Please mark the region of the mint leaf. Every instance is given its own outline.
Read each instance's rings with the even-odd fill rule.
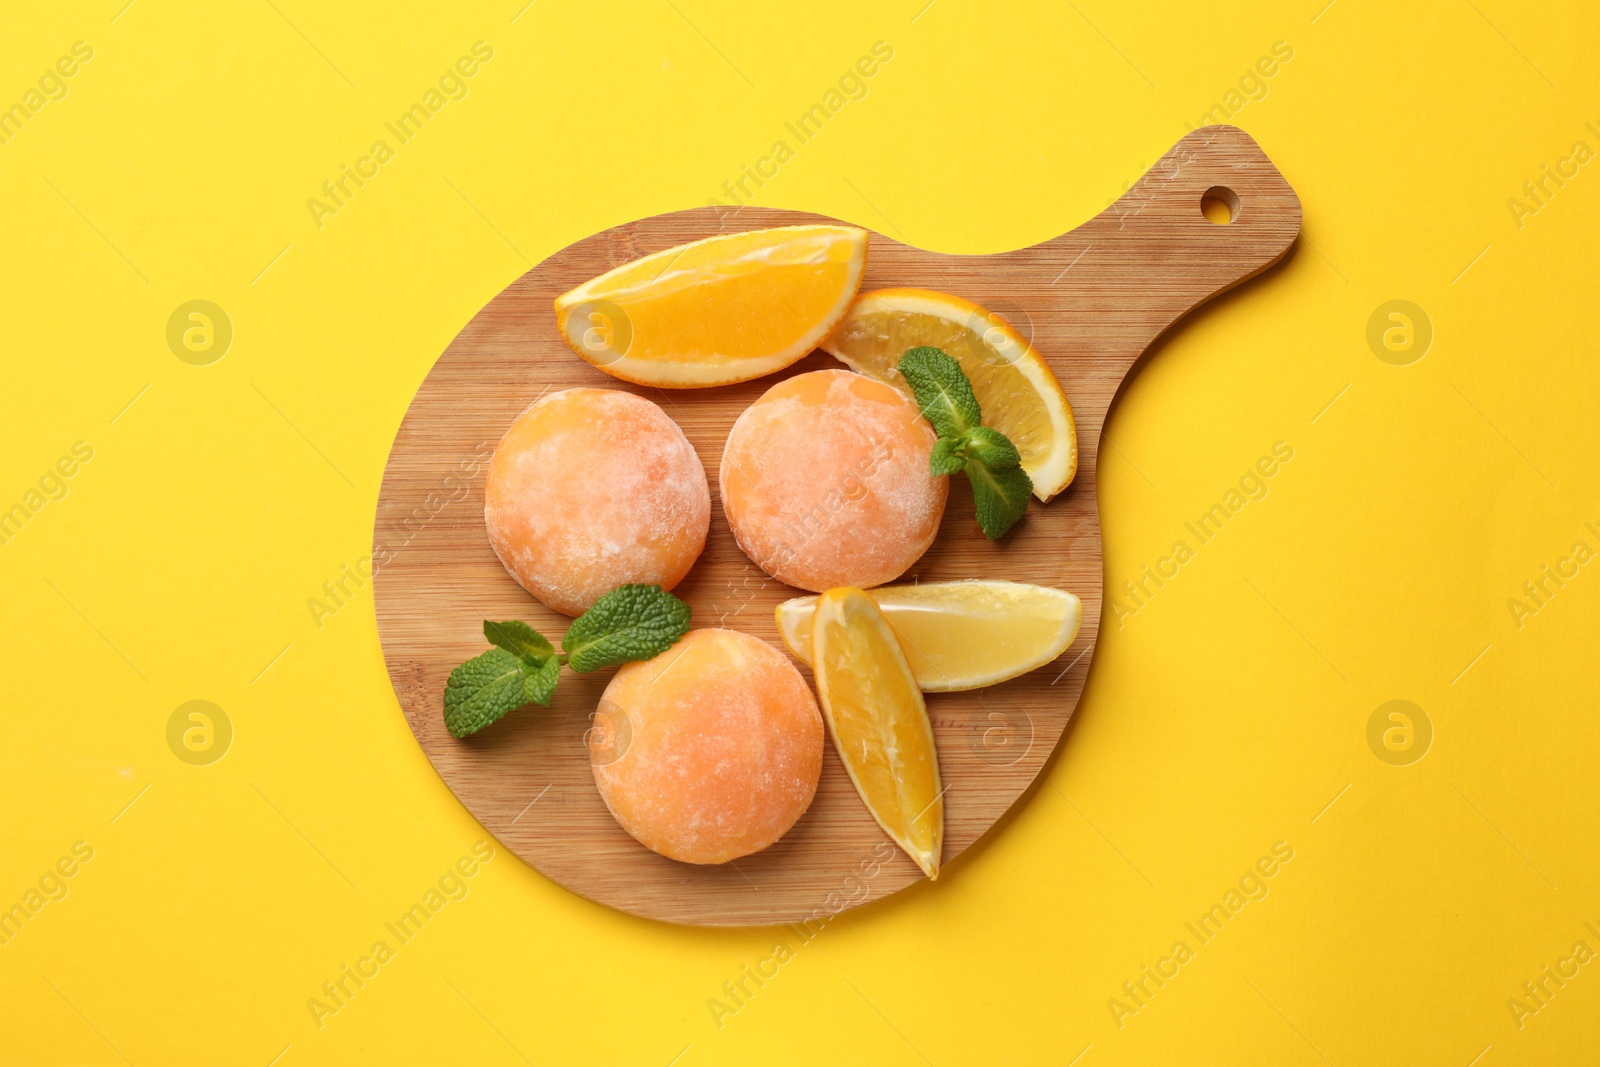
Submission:
[[[969,460],[965,471],[972,486],[977,520],[986,537],[992,540],[997,539],[1009,530],[1026,512],[1032,489],[1031,479],[1018,465],[992,468],[974,460]]]
[[[560,675],[560,661],[552,655],[539,662],[538,667],[525,667],[522,686],[523,702],[547,707],[556,688]]]
[[[989,427],[979,425],[971,428],[967,432],[963,450],[966,456],[990,468],[999,468],[1020,466],[1021,458],[1017,449],[1005,435]]]
[[[930,346],[920,346],[908,350],[901,358],[897,368],[910,386],[924,417],[928,419],[940,438],[960,438],[971,428],[980,425],[981,413],[970,383],[958,362],[940,349]]]
[[[555,649],[547,639],[524,622],[517,620],[494,622],[486,620],[483,625],[484,636],[493,644],[513,654],[536,663],[555,656]]]
[[[670,647],[688,631],[690,613],[689,605],[656,585],[625,585],[602,597],[571,625],[564,639],[564,652],[558,656],[549,641],[522,620],[484,621],[484,635],[496,646],[452,670],[444,694],[444,721],[455,738],[464,738],[496,722],[511,711],[527,704],[549,706],[559,680],[563,662],[582,673],[633,660],[649,659]]]
[[[1032,482],[1022,467],[1020,455],[1014,444],[1000,431],[981,424],[981,411],[970,382],[959,363],[937,347],[922,346],[906,350],[897,367],[912,389],[922,413],[938,435],[929,460],[933,477],[964,471],[972,485],[978,522],[988,539],[998,539],[1026,513]]]
[[[572,670],[582,673],[625,662],[652,658],[673,645],[688,631],[690,616],[688,605],[659,586],[631,584],[622,586],[605,595],[574,621],[563,639],[563,649]]]
[[[444,716],[446,725],[453,737],[462,738],[481,730],[528,701],[524,694],[525,663],[521,658],[501,648],[493,648],[455,668],[449,677],[444,696]]]
[[[967,462],[962,439],[941,437],[937,439],[931,453],[931,472],[933,477],[956,473],[964,469]]]

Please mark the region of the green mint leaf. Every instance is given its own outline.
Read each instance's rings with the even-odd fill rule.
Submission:
[[[982,425],[973,427],[967,432],[964,451],[967,456],[992,469],[1019,466],[1021,461],[1019,452],[1008,438],[997,430]]]
[[[564,639],[564,653],[558,656],[549,641],[527,624],[518,620],[484,621],[484,635],[496,646],[458,666],[449,676],[444,696],[444,719],[449,732],[458,739],[474,734],[528,703],[548,707],[559,681],[562,663],[568,663],[577,672],[585,672],[632,660],[649,659],[667,649],[687,632],[691,613],[687,604],[656,586],[628,585],[608,593],[572,624]]]
[[[908,350],[900,359],[897,368],[910,386],[923,414],[940,438],[960,438],[971,428],[980,425],[981,412],[968,379],[957,361],[936,347],[920,346]]]
[[[936,346],[921,346],[907,350],[898,363],[898,369],[909,384],[923,414],[938,436],[929,461],[933,477],[964,470],[972,485],[978,522],[988,538],[997,539],[1010,529],[1026,511],[1032,488],[1031,479],[1021,468],[1019,451],[1001,431],[981,425],[981,411],[970,382],[958,362]]]
[[[994,541],[1007,532],[1026,512],[1032,491],[1031,478],[1018,466],[991,468],[979,462],[969,461],[965,470],[973,490],[977,520],[986,537]]]
[[[964,469],[968,459],[963,449],[964,439],[942,437],[937,439],[931,453],[931,472],[933,477],[956,473]]]
[[[484,636],[494,645],[536,664],[555,656],[555,649],[547,639],[524,622],[517,620],[494,622],[486,620],[483,625]]]
[[[623,585],[605,595],[574,621],[563,639],[563,648],[572,670],[582,673],[630,661],[650,659],[669,648],[688,632],[691,610],[686,603],[656,585]]]
[[[529,701],[524,695],[524,674],[527,668],[522,658],[501,648],[493,648],[455,668],[448,679],[444,697],[444,719],[449,732],[456,738],[463,738],[485,728]]]
[[[524,702],[548,707],[560,677],[560,661],[552,655],[540,661],[537,667],[526,668],[523,676],[522,693]]]

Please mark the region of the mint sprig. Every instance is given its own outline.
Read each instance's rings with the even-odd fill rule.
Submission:
[[[964,471],[972,487],[977,520],[986,537],[992,540],[1004,535],[1025,514],[1032,491],[1031,479],[1021,467],[1020,454],[1012,442],[999,431],[981,424],[981,410],[968,379],[958,362],[936,346],[921,346],[907,350],[898,363],[898,370],[909,384],[922,411],[938,435],[930,461],[934,477]]]
[[[647,660],[665,651],[688,632],[691,611],[687,604],[658,585],[623,585],[602,597],[572,623],[563,639],[563,649],[559,654],[549,640],[522,620],[484,621],[484,636],[495,646],[452,670],[444,692],[444,719],[450,734],[459,739],[484,729],[517,708],[530,704],[549,706],[564,663],[580,674],[634,660]]]

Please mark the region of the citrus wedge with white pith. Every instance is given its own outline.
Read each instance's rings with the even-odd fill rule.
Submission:
[[[895,634],[871,598],[857,588],[842,586],[818,596],[813,625],[813,666],[823,714],[838,754],[857,791],[878,824],[932,880],[938,877],[944,825],[939,766],[931,725],[921,693]]]
[[[971,580],[880,587],[867,591],[897,636],[918,685],[923,692],[963,691],[993,685],[1027,673],[1056,659],[1076,638],[1081,618],[1081,601],[1072,593],[1035,585],[1003,581]],[[801,661],[812,664],[814,618],[819,597],[809,596],[788,600],[776,608],[777,626],[784,643]]]
[[[1069,484],[1077,471],[1075,424],[1068,399],[1043,357],[1000,316],[960,297],[923,289],[899,288],[863,292],[821,347],[853,369],[912,393],[896,367],[908,348],[936,346],[958,361],[972,385],[985,425],[1004,433],[1018,449],[1037,498],[1047,502]]]
[[[846,313],[860,286],[867,250],[867,231],[842,225],[806,225],[725,234],[666,249],[618,267],[556,298],[557,329],[581,357],[613,376],[635,383],[670,388],[699,388],[744,381],[780,370],[813,351]]]

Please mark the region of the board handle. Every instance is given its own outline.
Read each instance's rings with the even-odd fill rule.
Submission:
[[[1184,136],[1117,201],[1079,228],[1025,252],[1042,253],[1052,271],[1069,265],[1051,288],[1057,304],[1081,313],[1090,307],[1121,319],[1115,346],[1130,363],[1163,331],[1199,304],[1267,269],[1285,255],[1301,230],[1302,210],[1297,194],[1255,141],[1237,126],[1205,126]],[[1224,224],[1207,217],[1203,202],[1213,198],[1231,217]]]
[[[1260,147],[1242,128],[1217,125],[1198,128],[1181,139],[1130,189],[1090,224],[1098,230],[1115,230],[1133,239],[1132,249],[1155,267],[1180,266],[1180,273],[1195,274],[1216,286],[1206,296],[1221,292],[1268,268],[1285,254],[1301,230],[1302,210],[1297,194]],[[1213,200],[1226,211],[1208,213],[1206,201]]]

